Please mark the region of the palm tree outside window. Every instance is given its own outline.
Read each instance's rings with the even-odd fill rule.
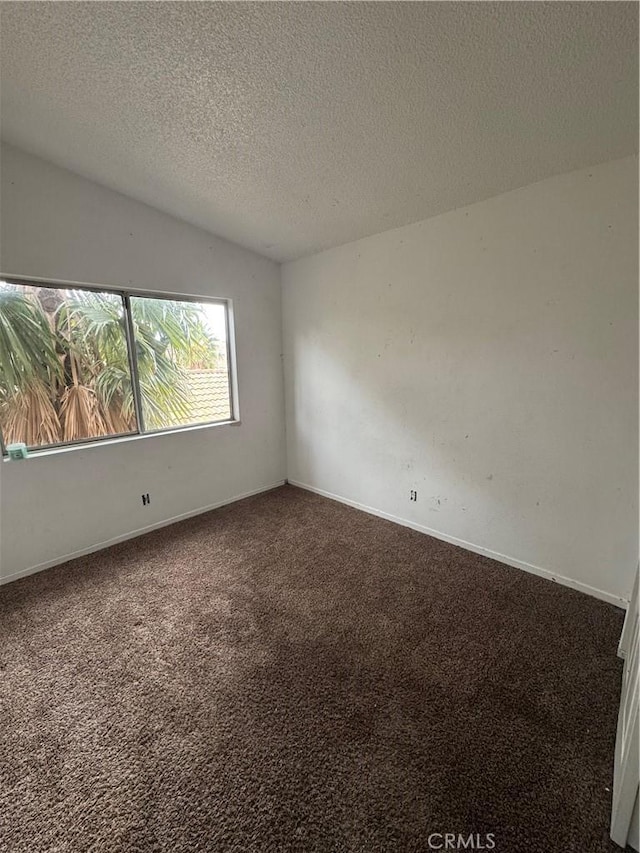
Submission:
[[[225,300],[197,301],[14,281],[0,281],[0,428],[4,445],[19,442],[35,448],[232,420],[233,412],[228,353],[228,306]]]

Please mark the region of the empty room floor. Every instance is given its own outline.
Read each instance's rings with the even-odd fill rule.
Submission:
[[[0,588],[0,851],[123,851],[274,851],[379,853],[427,850],[430,833],[493,834],[497,853],[585,853],[618,850],[608,839],[611,776],[621,669],[616,650],[624,613],[609,604],[287,485]]]

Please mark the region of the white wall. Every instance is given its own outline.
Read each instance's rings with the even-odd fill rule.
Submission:
[[[134,531],[280,483],[285,478],[284,411],[282,379],[280,275],[278,265],[257,255],[11,147],[2,146],[2,220],[0,266],[3,273],[141,289],[233,298],[235,315],[241,424],[208,428],[34,456],[23,462],[0,462],[0,574],[5,580],[40,564],[52,564],[70,554],[130,534]],[[141,507],[141,493],[151,493],[151,507]]]
[[[285,379],[289,479],[384,514],[533,571],[553,573],[572,585],[617,602],[630,594],[638,544],[637,340],[637,159],[629,158],[553,178],[475,205],[286,264],[283,269]],[[418,489],[417,503],[409,502],[410,489]]]

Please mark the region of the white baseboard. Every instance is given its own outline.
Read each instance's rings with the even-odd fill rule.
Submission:
[[[605,591],[576,580],[563,576],[551,571],[449,535],[420,524],[312,486],[289,479],[290,484],[384,519],[412,529],[480,555],[485,556],[505,564],[545,578],[561,585],[569,587],[625,609],[628,605],[628,601]]]
[[[629,605],[626,600],[600,589],[542,568],[477,545],[420,524],[301,482],[290,480],[282,480],[274,483],[155,523],[41,563],[0,578],[0,586],[18,579],[53,567],[170,525],[278,487],[287,482],[291,485],[298,487],[417,531],[513,567],[520,569],[582,592],[625,609]]]
[[[170,525],[261,493],[266,492],[283,485],[286,480],[282,480],[273,484],[267,485],[220,501],[213,504],[190,511],[126,533],[101,542],[58,557],[0,578],[0,586],[18,579],[62,564],[74,559],[81,557]]]

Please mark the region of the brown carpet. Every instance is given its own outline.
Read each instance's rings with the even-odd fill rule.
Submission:
[[[615,652],[624,614],[611,605],[292,487],[283,487],[0,588],[0,850],[129,853],[156,851],[276,851],[374,853],[428,851],[430,833],[474,834],[475,850],[492,832],[497,853],[585,853],[617,850],[608,840],[612,761],[621,667]]]

